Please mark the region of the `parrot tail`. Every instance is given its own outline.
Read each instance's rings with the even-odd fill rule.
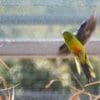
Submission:
[[[84,72],[89,83],[94,81],[94,78],[96,78],[95,73],[92,66],[88,63],[90,62],[85,62],[85,64],[83,64],[81,63],[82,68]]]

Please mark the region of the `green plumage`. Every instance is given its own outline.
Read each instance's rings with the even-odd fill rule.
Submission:
[[[64,32],[63,35],[65,43],[71,53],[75,55],[76,58],[75,59],[77,67],[78,73],[80,74],[82,70],[83,70],[85,74],[87,79],[88,79],[88,82],[93,81],[93,78],[95,78],[95,74],[93,70],[93,68],[86,54],[85,48],[84,47],[81,43],[74,35],[69,32]]]

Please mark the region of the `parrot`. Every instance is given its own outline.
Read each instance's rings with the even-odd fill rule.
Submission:
[[[78,69],[79,75],[82,71],[82,69],[84,73],[88,81],[88,82],[92,82],[94,79],[95,77],[96,79],[95,71],[94,73],[93,67],[90,62],[88,57],[86,53],[86,51],[82,43],[78,40],[76,36],[71,33],[72,32],[65,31],[64,33],[63,31],[63,36],[65,44],[68,49],[71,53],[72,54],[73,54],[77,63],[75,63],[79,65],[78,66],[79,71]],[[80,68],[79,66],[80,64]]]
[[[88,40],[94,31],[96,27],[96,21],[97,23],[96,17],[96,13],[94,12],[91,16],[84,21],[82,23],[79,28],[75,33],[77,34],[75,35],[78,40],[84,45]],[[67,47],[64,42],[59,48],[59,54],[65,54],[63,53],[68,54],[71,52],[69,52]]]

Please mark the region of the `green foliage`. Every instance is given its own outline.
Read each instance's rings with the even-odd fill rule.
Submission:
[[[68,90],[68,88],[66,85],[66,89],[62,84],[62,82],[58,81],[54,82],[50,87],[51,88],[46,89],[45,87],[49,82],[51,80],[57,78],[61,78],[63,75],[64,72],[64,76],[65,80],[63,81],[68,81],[69,79],[66,80],[67,76],[68,77],[67,75],[65,79],[65,74],[67,74],[68,73],[65,68],[67,67],[71,69],[70,72],[72,81],[74,86],[78,87],[78,88],[80,87],[78,83],[73,76],[73,75],[76,76],[83,85],[86,84],[86,81],[83,75],[80,75],[76,74],[76,67],[74,59],[70,58],[69,59],[65,59],[62,63],[64,63],[64,66],[60,65],[60,67],[57,67],[55,63],[56,63],[55,59],[53,62],[52,60],[47,62],[45,59],[45,61],[39,60],[38,61],[30,59],[24,59],[26,58],[18,60],[19,59],[11,60],[6,60],[7,65],[11,68],[8,70],[4,69],[2,65],[0,65],[0,75],[4,77],[7,81],[9,86],[11,86],[17,83],[20,83],[20,86],[18,88],[22,89],[26,89],[34,91],[63,91]],[[96,72],[97,78],[96,80],[99,80],[99,68],[100,62],[99,64],[99,59],[95,57],[91,57],[91,61],[93,66],[94,66]],[[97,85],[90,88],[86,88],[90,91],[97,93],[99,85]],[[2,89],[2,81],[0,85]],[[49,66],[49,63],[53,63],[51,64]],[[54,62],[54,66],[53,64]],[[49,69],[50,68],[52,69]]]
[[[39,91],[44,90],[46,91],[45,86],[52,78],[52,75],[49,70],[43,69],[45,68],[41,69],[39,69],[38,70],[37,65],[33,60],[29,59],[23,59],[19,60],[17,64],[10,69],[10,77],[12,80],[13,84],[18,83],[20,83],[20,88],[23,89],[36,90],[34,91],[41,90]],[[54,86],[56,85],[49,87],[51,88],[47,90],[59,90],[57,89],[61,88],[61,84],[57,84],[59,83],[57,82],[58,83],[54,83],[59,85]]]

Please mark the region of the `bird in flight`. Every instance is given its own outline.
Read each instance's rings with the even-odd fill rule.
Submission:
[[[76,32],[76,35],[74,35],[70,32],[66,31],[63,33],[64,40],[65,42],[60,46],[59,50],[59,54],[65,54],[63,53],[67,54],[71,54],[70,53],[74,54],[76,63],[77,65],[77,69],[79,74],[83,71],[85,74],[88,81],[89,82],[94,81],[92,80],[96,77],[92,66],[86,53],[84,46],[83,46],[88,40],[94,31],[96,26],[96,15],[94,14],[92,15],[91,15],[88,19],[84,21]]]
[[[94,31],[96,27],[96,22],[97,22],[96,18],[96,14],[95,13],[92,15],[80,25],[79,29],[75,32],[77,34],[75,35],[78,40],[84,45],[88,40]],[[59,54],[69,54],[69,51],[66,45],[65,44],[64,42],[60,47],[59,50]]]

